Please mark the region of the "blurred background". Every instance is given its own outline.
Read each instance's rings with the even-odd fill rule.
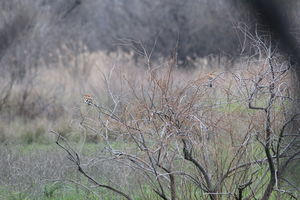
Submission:
[[[243,1],[232,0],[228,1],[214,0],[191,0],[187,1],[167,0],[162,1],[158,0],[151,1],[147,0],[128,0],[124,1],[112,0],[67,0],[63,1],[59,0],[39,0],[33,1],[27,0],[21,1],[1,1],[1,57],[13,53],[13,48],[24,46],[35,45],[29,49],[39,51],[39,57],[49,58],[49,54],[65,45],[75,52],[79,43],[87,47],[88,51],[92,52],[103,51],[108,52],[115,51],[120,48],[132,52],[132,46],[138,48],[138,42],[142,43],[147,49],[151,49],[155,43],[155,56],[169,56],[172,49],[177,48],[179,59],[183,61],[187,57],[206,56],[211,54],[233,56],[240,55],[245,39],[239,29],[240,24],[246,23],[250,31],[257,26],[253,12],[246,7]],[[292,30],[296,35],[299,19],[299,1],[289,0],[279,4],[287,23],[291,24]]]

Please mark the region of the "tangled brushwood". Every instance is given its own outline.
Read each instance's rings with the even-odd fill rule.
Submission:
[[[259,199],[266,200],[272,197],[297,199],[297,187],[285,178],[285,173],[299,157],[299,125],[300,115],[294,107],[296,101],[292,81],[292,70],[279,55],[274,54],[266,49],[266,57],[262,60],[247,59],[248,67],[233,72],[213,73],[202,73],[190,75],[188,80],[180,75],[180,70],[176,69],[176,59],[171,59],[167,66],[156,67],[148,63],[148,69],[140,80],[130,80],[123,75],[122,90],[115,91],[109,86],[116,81],[106,77],[107,95],[111,98],[108,104],[97,103],[97,97],[90,101],[90,96],[84,98],[87,106],[97,112],[97,116],[84,115],[80,123],[84,127],[95,134],[101,137],[105,146],[99,154],[92,159],[82,163],[80,155],[58,132],[57,144],[67,152],[70,160],[75,164],[80,172],[95,185],[101,188],[105,188],[127,199],[136,199],[138,194],[144,199],[162,199],[166,200],[187,199],[234,199],[238,200],[247,199]],[[127,168],[128,178],[135,172],[133,184],[138,183],[133,192],[129,192],[128,188],[120,187],[115,183],[110,183],[101,178],[96,180],[87,172],[99,162],[103,163],[112,160]]]

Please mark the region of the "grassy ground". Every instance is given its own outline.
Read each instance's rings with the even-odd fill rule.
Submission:
[[[112,193],[102,189],[90,190],[82,185],[90,185],[85,178],[81,177],[77,172],[76,169],[66,162],[66,154],[58,148],[56,144],[46,144],[32,143],[30,144],[12,144],[3,146],[2,144],[0,147],[2,156],[1,159],[1,167],[9,167],[1,173],[2,179],[0,183],[0,200],[72,200],[76,199],[81,200],[95,200],[100,198],[104,200],[121,200],[122,198]],[[99,150],[103,149],[103,144],[87,143],[83,145],[80,143],[72,143],[72,145],[77,146],[81,151],[81,157],[87,156],[86,157],[96,154]],[[106,177],[108,178],[114,174],[110,173],[120,167],[110,164],[98,165],[101,168],[92,172],[93,177]],[[143,194],[135,194],[133,199],[140,200],[145,199],[145,197],[149,199],[159,199],[153,191],[145,185]],[[112,146],[119,146],[122,144],[117,143],[113,143]],[[73,180],[78,181],[80,185],[76,184]]]
[[[87,180],[77,175],[76,170],[66,163],[65,162],[66,157],[65,153],[58,149],[55,144],[43,144],[33,143],[31,144],[24,144],[5,146],[0,147],[2,154],[1,167],[5,167],[7,161],[6,159],[11,159],[12,161],[9,166],[10,170],[4,170],[6,174],[0,176],[6,179],[1,181],[0,192],[0,199],[7,200],[72,200],[76,199],[81,200],[98,200],[99,198],[105,200],[119,200],[123,199],[115,194],[102,189],[90,190],[82,186],[83,185],[89,185]],[[133,200],[156,199],[160,199],[151,188],[150,189],[147,185],[143,186],[143,193],[136,192],[133,196]],[[81,148],[82,156],[89,156],[93,155],[99,151],[99,149],[103,149],[101,144],[87,143]],[[188,188],[184,191],[189,191],[189,194],[184,195],[190,200],[198,199],[202,196],[194,185],[187,185]],[[299,166],[295,164],[289,171],[294,175],[288,174],[287,178],[296,184],[299,184],[299,179],[297,179],[299,171]],[[105,174],[113,168],[111,164],[106,165],[101,168],[102,173],[96,170],[92,175],[96,177],[105,177]],[[279,196],[274,194],[269,200],[278,200]],[[78,185],[73,182],[67,180],[78,180],[82,185]],[[288,199],[288,196],[281,196],[280,199]],[[81,146],[81,144],[73,143],[73,145]],[[119,146],[118,142],[112,145]],[[35,168],[32,170],[27,170],[30,168]],[[6,157],[2,155],[6,153]],[[244,194],[248,194],[246,190]],[[106,171],[104,174],[102,170]],[[42,158],[47,157],[47,159]],[[182,188],[177,189],[182,190]]]

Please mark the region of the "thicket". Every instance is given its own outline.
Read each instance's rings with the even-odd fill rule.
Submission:
[[[99,102],[91,95],[83,96],[85,102],[97,115],[87,112],[82,114],[80,124],[83,128],[100,137],[105,147],[98,151],[99,154],[89,161],[83,161],[81,156],[65,137],[58,132],[52,131],[57,137],[56,144],[66,152],[69,159],[81,174],[97,187],[108,190],[128,200],[135,199],[135,194],[143,194],[145,199],[162,199],[166,200],[187,199],[208,199],[212,200],[225,199],[259,199],[263,200],[274,199],[298,199],[298,187],[285,178],[287,171],[299,160],[299,114],[298,109],[294,107],[298,102],[293,83],[293,71],[289,63],[269,46],[262,43],[260,39],[256,37],[256,41],[260,54],[260,59],[249,58],[242,61],[248,65],[232,71],[206,74],[200,73],[185,79],[178,74],[176,56],[163,65],[153,65],[149,62],[145,75],[132,80],[118,68],[112,68],[104,79],[108,96],[110,101],[103,103]],[[127,192],[125,187],[119,187],[115,182],[108,183],[100,178],[96,179],[88,172],[100,162],[104,162],[114,160],[121,166],[128,167],[128,178],[132,177],[141,184],[141,188],[136,188],[134,192]],[[122,81],[122,87],[116,90],[113,86],[116,81]],[[122,74],[118,80],[111,78],[113,73]],[[135,171],[139,176],[131,175],[130,170]],[[118,140],[119,146],[111,145]],[[151,195],[147,196],[150,189]]]

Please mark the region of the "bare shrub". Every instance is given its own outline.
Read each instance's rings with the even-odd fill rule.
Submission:
[[[155,66],[149,63],[147,72],[142,77],[141,81],[131,80],[129,75],[123,74],[124,80],[121,91],[107,86],[108,97],[112,99],[107,104],[99,103],[93,97],[85,96],[87,107],[91,107],[100,114],[94,117],[88,114],[83,117],[80,124],[88,130],[100,136],[106,146],[103,150],[103,160],[113,159],[141,174],[141,184],[140,193],[146,194],[149,187],[160,199],[188,199],[191,195],[190,190],[196,190],[196,198],[200,197],[204,199],[269,199],[272,194],[281,197],[297,198],[296,189],[290,186],[286,187],[284,173],[290,163],[299,157],[299,152],[296,147],[299,136],[298,126],[299,114],[291,109],[295,102],[292,85],[290,81],[291,69],[284,59],[265,46],[261,46],[262,60],[247,59],[248,67],[238,69],[234,72],[208,73],[202,73],[185,76],[176,69],[176,58],[170,60],[164,65]],[[97,186],[104,187],[117,193],[128,199],[134,198],[123,188],[105,184],[89,174],[89,163],[83,163],[81,158],[71,145],[57,132],[57,144],[67,152],[70,160],[77,166],[80,172]],[[119,80],[105,78],[107,85]],[[119,146],[111,145],[117,141]]]

